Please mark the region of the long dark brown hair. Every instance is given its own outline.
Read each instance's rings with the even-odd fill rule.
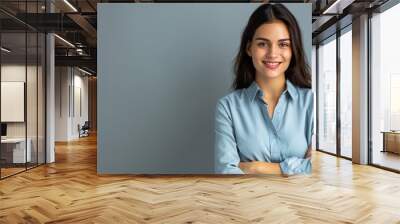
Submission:
[[[241,89],[249,87],[255,79],[255,69],[251,57],[246,52],[247,45],[250,44],[257,28],[264,24],[279,20],[285,24],[289,32],[291,41],[292,55],[291,61],[285,73],[285,77],[298,87],[307,88],[311,88],[311,77],[309,64],[305,58],[304,49],[303,50],[301,30],[295,18],[287,8],[281,4],[263,4],[256,9],[252,14],[242,34],[240,48],[235,58],[234,66],[235,78],[233,85],[232,84],[233,89]]]

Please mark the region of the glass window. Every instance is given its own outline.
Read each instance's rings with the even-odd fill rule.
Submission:
[[[31,157],[28,161],[27,165],[28,169],[37,165],[37,156],[38,158],[37,149],[37,134],[38,130],[37,121],[38,113],[37,115],[38,107],[37,109],[38,101],[37,103],[38,91],[37,87],[38,73],[38,66],[37,68],[38,58],[37,56],[38,52],[37,45],[38,37],[36,32],[28,32],[27,35],[27,83],[26,81],[27,89],[27,97],[26,101],[27,105],[26,109],[27,111],[27,143],[29,144],[30,152],[29,156]]]
[[[400,102],[399,98],[400,94],[400,65],[398,59],[398,52],[400,52],[400,33],[393,27],[398,27],[398,21],[400,21],[400,6],[399,4],[384,12],[373,16],[371,20],[372,30],[372,52],[371,56],[372,62],[371,87],[371,110],[372,157],[372,163],[393,169],[400,170]]]
[[[1,112],[1,119],[2,133],[0,151],[1,149],[1,177],[5,177],[26,170],[26,161],[30,162],[30,150],[29,143],[26,142],[26,120],[25,116],[26,108],[25,104],[26,80],[26,32],[12,33],[3,33],[1,35],[1,88],[1,104],[0,108]]]
[[[340,107],[341,135],[341,145],[340,149],[341,151],[341,155],[350,158],[352,157],[352,37],[351,26],[350,26],[344,30],[340,38]]]
[[[321,44],[318,49],[318,149],[324,151],[336,154],[336,78],[336,36],[331,36],[326,42]]]
[[[0,40],[1,54],[0,61],[1,71],[0,76],[1,104],[0,108],[1,114],[1,130],[0,159],[0,178],[6,177],[36,166],[45,162],[45,67],[44,69],[46,55],[45,50],[45,35],[39,31],[25,25],[19,21],[12,18],[0,12],[0,20],[6,20],[7,22],[0,22]],[[19,1],[17,2],[1,2],[0,6],[5,7],[17,13],[36,13],[43,12],[44,1],[27,2]]]
[[[38,36],[39,40],[38,41],[38,75],[37,79],[38,83],[38,126],[38,164],[42,164],[45,163],[45,98],[45,92],[46,94],[45,87],[46,87],[45,82],[46,81],[45,76],[45,64],[46,56],[45,47],[46,43],[45,34],[39,32]]]
[[[317,93],[316,86],[316,51],[316,47],[314,44],[312,47],[312,59],[311,63],[312,77],[312,90],[314,94],[314,101],[315,99],[315,94]],[[314,113],[314,130],[316,130],[316,109],[316,103],[314,103],[314,109],[313,107]],[[316,135],[314,134],[312,138],[312,148],[315,149],[316,147]]]

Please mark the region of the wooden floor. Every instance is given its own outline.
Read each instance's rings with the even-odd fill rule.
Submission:
[[[12,175],[18,174],[18,173],[26,171],[28,169],[32,169],[38,166],[37,165],[36,163],[27,163],[26,167],[25,168],[25,164],[18,164],[18,167],[12,167],[0,168],[1,178],[5,178]]]
[[[1,176],[2,178],[18,173],[26,170],[25,166],[24,168],[0,168],[1,170]]]
[[[309,176],[284,177],[276,176],[118,176],[96,176],[96,138],[90,137],[79,141],[56,145],[56,163],[39,167],[0,181],[0,223],[180,223],[330,223],[400,223],[400,175],[368,166],[352,165],[350,161],[336,158],[319,152],[313,153],[313,174]]]

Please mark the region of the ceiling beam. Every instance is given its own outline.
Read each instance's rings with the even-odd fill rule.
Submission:
[[[82,28],[82,30],[91,38],[87,38],[90,39],[86,41],[91,41],[90,45],[95,46],[97,41],[97,30],[90,24],[86,18],[81,15],[77,13],[78,14],[72,13],[74,14],[67,14],[68,17],[72,20],[78,25]]]
[[[58,66],[81,66],[90,68],[95,71],[97,67],[97,59],[89,56],[55,56],[55,65]]]

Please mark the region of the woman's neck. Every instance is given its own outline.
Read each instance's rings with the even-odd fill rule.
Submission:
[[[267,79],[263,78],[260,76],[256,76],[256,81],[259,87],[260,87],[264,94],[264,98],[267,99],[278,99],[286,87],[286,80],[284,75],[281,75],[277,77],[272,79]]]

